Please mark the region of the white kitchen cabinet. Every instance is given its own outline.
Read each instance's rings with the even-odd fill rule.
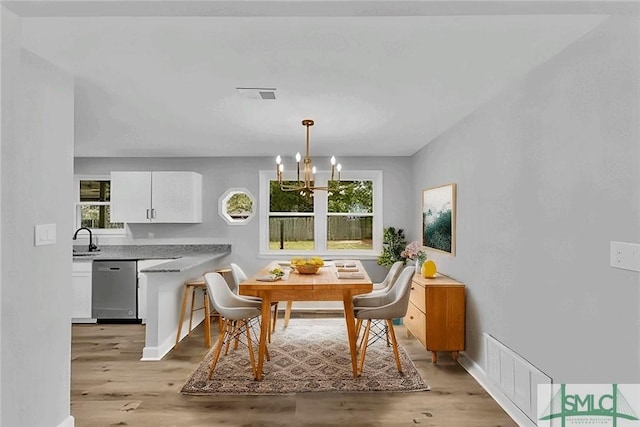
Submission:
[[[71,317],[73,323],[91,323],[96,321],[91,318],[92,298],[92,261],[74,261],[72,264],[72,310]]]
[[[111,222],[140,223],[197,223],[202,222],[202,176],[196,172],[174,171],[112,171],[111,176]]]

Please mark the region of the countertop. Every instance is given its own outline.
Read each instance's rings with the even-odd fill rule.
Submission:
[[[141,272],[147,273],[178,272],[186,270],[205,262],[221,258],[231,253],[231,244],[186,244],[182,245],[168,244],[166,245],[102,245],[97,252],[86,252],[86,245],[74,245],[73,261],[131,260],[166,259],[166,262],[141,270]]]

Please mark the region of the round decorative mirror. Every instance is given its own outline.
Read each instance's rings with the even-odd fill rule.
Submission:
[[[219,199],[219,214],[229,225],[243,225],[249,222],[254,215],[256,210],[255,203],[255,199],[251,193],[245,188],[229,188]]]

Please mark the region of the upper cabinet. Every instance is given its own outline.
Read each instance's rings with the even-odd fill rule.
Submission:
[[[111,176],[111,221],[115,222],[138,223],[202,223],[202,176],[194,172],[172,171],[112,171]]]

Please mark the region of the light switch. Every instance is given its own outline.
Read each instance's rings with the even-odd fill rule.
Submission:
[[[610,264],[612,267],[635,271],[640,271],[640,244],[629,243],[623,242],[611,241],[610,246]]]
[[[34,234],[35,238],[34,242],[35,246],[48,245],[52,245],[56,243],[56,224],[43,224],[35,226],[35,232]]]

